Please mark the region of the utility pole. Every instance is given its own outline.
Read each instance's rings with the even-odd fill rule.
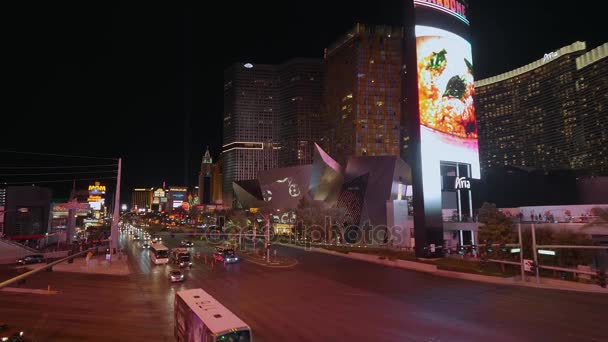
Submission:
[[[537,251],[536,247],[535,230],[535,224],[532,224],[531,227],[532,242],[533,256],[535,268],[536,282],[540,284],[540,280],[539,271],[540,271],[538,261]]]
[[[266,246],[266,262],[269,263],[270,261],[270,226],[271,222],[270,218],[271,216],[269,213],[268,217],[268,221],[267,221],[265,237],[266,243],[265,248]]]
[[[120,204],[119,206],[120,198],[121,172],[122,158],[118,158],[118,169],[117,176],[116,189],[114,203],[114,208],[111,228],[110,247],[110,253],[111,257],[115,252],[118,247],[118,223],[120,216]]]

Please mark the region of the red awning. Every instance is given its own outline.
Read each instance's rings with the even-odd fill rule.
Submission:
[[[36,235],[22,235],[8,236],[8,239],[13,240],[36,240],[45,238],[45,235],[42,235],[38,234]]]

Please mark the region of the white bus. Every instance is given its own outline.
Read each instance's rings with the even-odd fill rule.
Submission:
[[[253,341],[250,327],[233,313],[200,288],[181,291],[176,293],[174,305],[174,313],[175,321],[174,336],[178,342],[249,342]]]
[[[167,247],[160,243],[154,243],[150,245],[149,254],[151,259],[154,264],[167,264],[169,261],[169,250]]]

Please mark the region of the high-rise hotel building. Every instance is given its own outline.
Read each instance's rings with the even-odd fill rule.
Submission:
[[[607,95],[608,57],[606,44],[588,52],[584,42],[577,42],[545,54],[541,59],[520,68],[476,82],[476,104],[478,115],[480,156],[482,169],[511,165],[548,170],[555,169],[587,169],[593,174],[606,174],[608,170],[607,153],[608,134],[607,127],[608,110]]]
[[[401,119],[401,76],[403,31],[401,27],[378,26],[366,26],[358,23],[354,29],[338,40],[325,51],[325,80],[323,100],[323,109],[324,121],[327,126],[322,146],[344,166],[350,156],[360,156],[401,155],[401,134],[402,130]]]
[[[232,185],[234,181],[255,179],[260,171],[278,167],[278,79],[275,66],[271,65],[244,63],[235,63],[224,71],[224,104],[222,161],[223,165],[222,181],[223,201],[225,206],[231,206],[234,198]]]
[[[574,150],[570,161],[573,168],[590,170],[592,175],[608,175],[608,42],[577,58],[577,79],[575,84],[578,96],[578,118]]]
[[[323,61],[319,59],[296,58],[282,64],[277,67],[279,82],[279,90],[278,94],[279,104],[279,129],[278,133],[281,146],[279,152],[279,166],[284,167],[311,164],[314,152],[314,143],[321,139],[323,130],[321,114],[321,106],[323,74]]]
[[[311,164],[314,151],[314,143],[321,139],[323,131],[321,112],[321,104],[324,66],[322,59],[296,58],[278,65],[238,63],[225,70],[224,99],[224,129],[222,158],[222,188],[224,205],[229,206],[233,205],[232,186],[234,181],[257,179],[258,172],[272,168]]]

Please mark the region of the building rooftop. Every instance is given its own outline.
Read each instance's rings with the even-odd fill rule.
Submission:
[[[585,50],[587,46],[585,42],[578,41],[570,45],[561,48],[555,51],[545,54],[543,58],[524,66],[498,75],[481,80],[475,81],[475,87],[481,87],[506,80],[526,73],[538,68],[564,55]]]

